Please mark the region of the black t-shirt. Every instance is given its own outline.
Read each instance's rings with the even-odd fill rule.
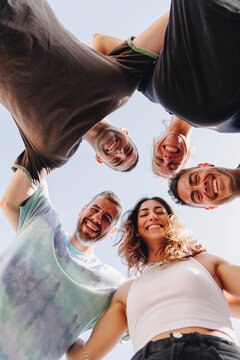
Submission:
[[[81,141],[81,137],[98,122],[125,103],[135,90],[145,70],[153,63],[154,59],[141,53],[135,53],[125,42],[114,50],[109,56],[105,56],[82,44],[59,23],[48,4],[45,0],[19,0],[15,1],[5,0],[0,3],[0,101],[10,112],[15,121],[24,142],[26,150],[17,158],[16,163],[27,168],[33,178],[39,181],[39,174],[43,168],[49,171],[64,164],[76,151]]]
[[[240,14],[231,12],[218,4],[211,0],[172,0],[169,24],[166,31],[163,50],[154,68],[146,75],[139,88],[150,100],[160,103],[169,112],[178,116],[194,126],[211,128],[223,132],[240,132],[240,20]]]

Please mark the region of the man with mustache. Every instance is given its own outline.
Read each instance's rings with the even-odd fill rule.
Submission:
[[[182,170],[173,177],[169,182],[169,193],[175,202],[184,205],[195,207],[214,207],[230,201],[240,196],[240,168],[234,169],[229,169],[212,166],[214,165],[206,164],[209,166],[199,167],[195,167]]]
[[[91,328],[108,307],[114,292],[125,279],[120,272],[110,266],[102,263],[94,254],[94,249],[97,243],[105,238],[117,222],[121,214],[121,203],[115,194],[110,191],[105,191],[95,196],[82,210],[77,221],[76,229],[72,236],[68,235],[64,230],[60,220],[48,197],[46,181],[36,188],[30,175],[26,169],[18,165],[14,165],[16,171],[1,201],[1,206],[10,223],[17,232],[16,237],[1,255],[0,270],[0,330],[1,334],[0,347],[0,358],[11,360],[30,360],[35,359],[58,360],[72,344],[78,335]]]

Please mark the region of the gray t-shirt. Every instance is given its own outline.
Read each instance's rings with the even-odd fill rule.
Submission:
[[[106,310],[116,289],[125,280],[121,273],[109,266],[102,264],[97,257],[84,254],[71,245],[69,237],[65,232],[56,212],[48,198],[46,184],[40,186],[34,194],[20,210],[19,230],[16,236],[1,256],[0,261],[0,360],[52,360],[59,359],[71,345],[79,334],[92,327],[99,318]]]

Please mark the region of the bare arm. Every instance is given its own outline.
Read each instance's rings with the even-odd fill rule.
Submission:
[[[111,304],[109,308],[101,318],[98,322],[94,328],[92,333],[85,347],[89,359],[94,360],[99,360],[103,358],[116,344],[119,340],[124,332],[127,328],[127,322],[125,310],[126,308],[126,300],[127,294],[131,284],[131,281],[123,284],[115,294],[112,300]],[[83,349],[81,345],[76,342],[73,347],[71,347],[67,353],[67,360],[84,360],[84,353]]]
[[[224,260],[220,259],[218,265],[217,263],[216,272],[223,286],[223,289],[227,292],[235,297],[240,297],[240,266],[234,265],[231,264]]]
[[[169,18],[169,11],[150,26],[134,39],[133,42],[136,46],[159,54],[162,50],[164,43],[165,32],[168,24]],[[117,46],[121,44],[123,40],[110,36],[97,33],[93,36],[92,44],[92,48],[96,50],[105,55],[106,55]]]
[[[21,169],[17,169],[13,176],[11,181],[7,189],[0,202],[0,206],[5,214],[9,222],[16,232],[18,228],[19,217],[19,213],[20,205],[32,195],[35,191],[28,179],[25,173]]]
[[[165,34],[169,19],[169,10],[168,12],[150,26],[134,39],[133,42],[136,46],[154,52],[158,54],[161,53],[164,44],[164,40]]]
[[[95,50],[105,55],[109,54],[112,50],[123,42],[124,41],[115,37],[110,36],[97,33],[96,32],[93,36],[91,47]]]
[[[230,309],[231,316],[235,318],[240,318],[240,299],[237,298],[224,291],[224,295],[225,295],[228,301]]]

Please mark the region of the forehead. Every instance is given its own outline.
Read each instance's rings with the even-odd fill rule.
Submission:
[[[88,205],[87,209],[88,209],[95,206],[96,207],[101,210],[101,211],[110,213],[112,216],[113,217],[117,216],[120,210],[118,206],[107,198],[106,196],[99,195]]]
[[[152,200],[147,200],[142,203],[139,209],[139,212],[144,209],[151,209],[156,207],[160,207],[164,209],[165,210],[166,210],[162,203],[156,200],[150,199]]]
[[[197,206],[192,200],[192,192],[194,187],[195,186],[191,184],[190,178],[196,174],[200,175],[200,183],[202,178],[204,178],[206,174],[210,173],[212,170],[212,168],[197,168],[197,167],[192,169],[181,175],[178,181],[177,188],[177,192],[179,196],[185,203],[195,207]]]
[[[181,175],[178,181],[177,188],[177,192],[179,196],[183,201],[187,203],[192,202],[191,199],[191,186],[189,182],[189,176],[191,176],[191,174],[195,172],[195,169],[192,170],[187,172]]]

